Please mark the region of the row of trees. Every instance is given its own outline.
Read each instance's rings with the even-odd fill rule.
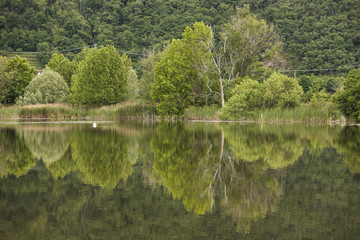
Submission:
[[[249,6],[237,9],[236,14],[224,27],[220,34],[221,38],[219,42],[215,41],[213,29],[202,22],[194,23],[193,28],[187,27],[184,32],[182,39],[174,39],[168,47],[156,58],[151,57],[150,61],[155,61],[153,73],[147,81],[154,81],[150,96],[157,105],[158,112],[162,115],[183,114],[185,108],[191,105],[200,106],[207,104],[216,104],[221,100],[221,106],[225,107],[225,99],[237,80],[251,74],[257,77],[264,76],[263,72],[271,70],[264,67],[265,63],[274,64],[281,45],[272,25],[268,26],[264,20],[259,20],[250,13]]]
[[[35,71],[26,60],[17,56],[13,59],[8,60],[3,57],[0,60],[0,72],[1,76],[0,81],[0,103],[5,105],[16,104],[22,105],[67,102],[89,106],[98,106],[114,104],[118,103],[127,99],[129,95],[129,91],[135,91],[128,86],[135,88],[130,84],[128,84],[128,79],[132,79],[136,81],[137,77],[134,79],[131,68],[131,61],[125,54],[121,56],[114,47],[103,47],[101,48],[84,49],[72,62],[62,54],[54,54],[48,64],[44,72],[35,76]]]

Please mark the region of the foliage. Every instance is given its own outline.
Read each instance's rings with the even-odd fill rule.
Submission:
[[[168,48],[162,53],[160,61],[155,65],[154,72],[154,83],[152,87],[151,94],[153,100],[157,105],[158,113],[163,116],[170,115],[182,115],[187,107],[191,105],[204,105],[207,101],[208,96],[206,84],[208,77],[208,73],[204,68],[203,60],[208,58],[208,52],[204,44],[210,39],[211,28],[201,22],[193,24],[193,29],[189,27],[184,30],[182,41],[178,39],[174,39]]]
[[[31,128],[18,129],[18,134],[21,139],[23,139],[33,156],[39,160],[42,160],[47,167],[52,163],[60,159],[64,154],[68,148],[69,144],[69,131],[64,130],[60,128],[48,127],[40,128],[34,127],[33,129]]]
[[[114,47],[108,46],[93,50],[88,53],[84,60],[80,62],[76,73],[73,77],[73,83],[71,89],[71,96],[73,103],[89,106],[98,106],[115,104],[125,100],[126,98],[128,87],[128,79],[131,62],[124,53],[121,57]]]
[[[0,174],[0,179],[7,176],[8,174],[12,174],[18,177],[26,174],[28,171],[35,163],[34,157],[27,147],[25,143],[23,138],[21,138],[15,129],[11,128],[7,128],[3,129],[0,129],[0,167],[1,165]]]
[[[257,61],[269,62],[280,49],[281,44],[273,26],[267,24],[265,20],[258,20],[256,16],[250,13],[249,5],[246,5],[242,8],[237,8],[236,14],[231,19],[228,23],[224,25],[224,29],[222,33],[222,41],[224,42],[225,50],[225,62],[227,70],[227,74],[231,75],[233,80],[239,77],[243,77],[248,73],[252,71],[256,71],[255,66],[256,68]]]
[[[147,56],[141,59],[139,63],[139,71],[141,74],[141,76],[139,80],[139,97],[144,101],[148,103],[150,103],[153,101],[151,96],[151,92],[152,86],[154,83],[154,68],[161,58],[161,54],[162,52],[160,46],[156,46],[150,51],[148,51]]]
[[[127,99],[130,101],[134,101],[138,99],[139,95],[139,83],[138,76],[135,70],[131,69],[129,72],[128,81],[128,91],[127,89],[128,95]]]
[[[0,50],[14,51],[18,49],[35,52],[39,44],[48,43],[44,48],[52,51],[76,48],[96,43],[100,45],[112,44],[122,50],[141,53],[155,45],[176,38],[180,38],[185,27],[191,25],[197,21],[203,21],[207,24],[212,26],[216,33],[220,32],[222,24],[228,21],[235,12],[235,7],[248,3],[252,12],[274,25],[284,44],[284,48],[293,68],[298,69],[311,69],[328,68],[339,69],[332,72],[343,72],[349,66],[359,65],[359,13],[360,6],[358,1],[340,1],[326,0],[321,2],[300,0],[293,1],[283,0],[266,1],[262,0],[244,1],[227,0],[223,1],[213,1],[193,0],[184,2],[179,0],[168,1],[164,0],[156,0],[149,2],[131,0],[127,1],[109,0],[82,0],[80,5],[78,0],[48,0],[17,0],[15,1],[1,1],[0,6]],[[216,41],[220,40],[217,35]]]
[[[1,76],[0,83],[0,103],[5,104],[14,104],[19,97],[23,96],[25,88],[26,88],[35,75],[35,69],[29,65],[26,59],[16,56],[15,58],[8,60],[5,69],[4,66],[4,60],[2,57],[1,69],[0,78]]]
[[[75,66],[74,62],[70,62],[70,60],[62,54],[57,54],[55,53],[47,64],[46,67],[58,73],[63,77],[67,84],[70,89],[71,85],[71,80],[72,76],[75,72]]]
[[[122,136],[120,136],[114,132],[104,132],[101,130],[93,129],[89,129],[84,131],[86,132],[75,131],[72,136],[71,147],[72,158],[75,163],[76,168],[84,182],[109,188],[114,188],[120,179],[126,180],[131,174],[132,170],[130,161],[128,155],[128,145],[126,139]]]
[[[226,105],[222,110],[222,117],[225,118],[238,117],[242,115],[246,115],[251,112],[262,107],[263,101],[263,92],[262,85],[258,82],[251,79],[245,78],[240,84],[236,85],[232,92],[232,97],[228,101]]]
[[[360,119],[360,68],[350,71],[350,72],[347,78],[344,82],[344,89],[338,92],[336,97],[336,101],[342,113],[349,117],[355,118],[356,119]]]
[[[264,83],[264,107],[269,108],[275,107],[286,108],[293,108],[299,105],[303,91],[301,87],[294,79],[278,73],[273,73]]]
[[[43,73],[36,76],[29,84],[25,89],[24,96],[19,98],[17,102],[18,106],[19,105],[42,104],[62,102],[68,94],[68,89],[67,85],[62,76],[57,73],[47,69]]]
[[[338,1],[328,0],[319,2],[313,1],[296,0],[296,1],[279,0],[268,2],[259,0],[257,6],[252,2],[253,9],[260,14],[269,22],[274,24],[284,44],[284,49],[288,54],[289,59],[293,69],[334,69],[334,70],[323,72],[314,72],[317,74],[339,73],[348,71],[349,67],[359,64],[360,58],[359,23],[360,17],[358,13],[360,9],[360,5],[358,1]]]
[[[219,106],[215,105],[209,106],[204,105],[206,106],[199,107],[191,106],[189,108],[185,109],[184,117],[185,119],[196,120],[215,120],[219,119],[219,114],[220,110]]]
[[[280,50],[280,42],[273,26],[268,26],[264,20],[258,20],[255,16],[250,13],[249,6],[246,5],[242,8],[237,8],[236,14],[228,23],[224,25],[224,29],[221,33],[221,40],[220,44],[215,44],[213,36],[209,43],[206,46],[211,56],[219,83],[222,107],[225,107],[225,87],[229,88],[229,84],[233,84],[236,78],[243,77],[252,72],[257,72],[257,68],[260,68],[262,73],[264,70],[262,65],[267,61],[271,61],[276,53]]]

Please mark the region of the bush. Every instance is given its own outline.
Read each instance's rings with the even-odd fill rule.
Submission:
[[[245,79],[238,85],[236,85],[232,92],[232,97],[228,100],[227,105],[223,108],[222,113],[222,118],[229,119],[236,118],[247,115],[250,112],[261,107],[263,100],[263,92],[261,84],[259,82],[249,79]]]
[[[269,108],[275,107],[288,108],[293,108],[299,106],[302,94],[303,94],[303,89],[294,79],[278,73],[273,73],[264,83],[264,103],[265,103],[264,107]]]
[[[60,102],[67,97],[68,93],[67,89],[67,85],[65,81],[61,75],[48,69],[41,75],[37,75],[30,83],[25,89],[24,97],[20,97],[16,104],[20,105],[39,104],[56,103]]]

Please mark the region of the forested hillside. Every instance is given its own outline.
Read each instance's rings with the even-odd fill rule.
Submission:
[[[186,1],[172,0],[37,0],[0,0],[0,50],[11,52],[16,51],[47,52],[38,56],[44,65],[50,59],[52,51],[78,48],[87,45],[114,45],[118,50],[136,53],[131,55],[134,60],[153,46],[175,38],[180,38],[186,26],[190,26],[197,21],[202,21],[213,28],[217,39],[222,25],[227,22],[234,13],[236,6],[250,5],[250,10],[274,25],[283,42],[286,55],[284,60],[288,63],[288,68],[297,69],[344,68],[360,64],[360,2],[356,0],[326,0],[322,1],[314,0],[255,0],[249,1],[221,0],[192,0]],[[64,52],[70,59],[79,51],[73,50]]]

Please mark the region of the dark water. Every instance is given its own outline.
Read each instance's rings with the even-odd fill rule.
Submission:
[[[250,125],[218,123],[103,123],[94,129],[91,124],[42,124],[0,125],[0,239],[360,239],[360,127],[309,127],[301,125]]]

